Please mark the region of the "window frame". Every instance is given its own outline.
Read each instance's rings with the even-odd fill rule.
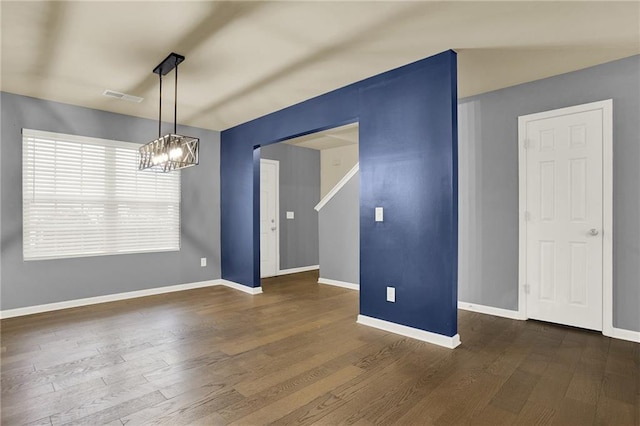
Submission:
[[[172,175],[177,173],[177,183],[172,183],[177,186],[177,200],[166,203],[168,208],[173,205],[177,208],[177,222],[176,233],[170,238],[177,238],[177,247],[161,248],[123,249],[116,250],[118,237],[113,238],[104,233],[102,244],[108,246],[110,240],[112,245],[107,252],[89,252],[69,254],[35,255],[27,255],[27,228],[26,224],[28,203],[27,198],[27,180],[25,176],[27,164],[25,154],[29,140],[38,139],[53,143],[64,142],[103,147],[112,149],[111,157],[115,157],[115,149],[124,149],[138,152],[138,148],[143,145],[138,143],[45,131],[23,128],[21,136],[21,148],[22,222],[22,249],[23,261],[27,262],[45,260],[58,260],[89,257],[176,252],[181,251],[182,241],[182,179],[180,171],[171,171]],[[118,210],[118,206],[127,205],[121,195],[118,199],[116,192],[117,173],[115,168],[110,169],[105,158],[104,169],[109,178],[105,178],[104,188],[106,192],[102,202],[104,206],[104,216],[108,215],[109,210],[112,216]],[[167,175],[167,173],[148,170],[142,171],[138,170],[136,157],[135,173]],[[80,198],[79,203],[98,202]],[[35,191],[37,187],[34,181],[30,190]],[[139,204],[145,204],[143,199]],[[56,195],[54,190],[51,195]],[[151,206],[152,202],[146,202]]]

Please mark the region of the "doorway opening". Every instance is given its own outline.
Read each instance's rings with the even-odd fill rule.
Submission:
[[[350,288],[359,288],[359,190],[358,157],[359,128],[357,122],[294,138],[275,144],[260,147],[260,278],[319,270],[319,282]]]
[[[278,275],[279,265],[280,246],[279,241],[280,237],[279,226],[279,161],[262,158],[260,160],[260,273],[261,278],[274,276]]]

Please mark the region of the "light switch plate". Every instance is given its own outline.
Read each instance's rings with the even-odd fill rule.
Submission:
[[[387,301],[390,302],[395,302],[395,287],[387,287]]]
[[[207,258],[203,258],[205,257],[201,258],[201,267],[206,267],[207,265]]]
[[[294,212],[292,211],[287,211],[286,214],[286,219],[294,219]]]
[[[375,221],[378,222],[383,222],[383,207],[376,207],[375,210]]]

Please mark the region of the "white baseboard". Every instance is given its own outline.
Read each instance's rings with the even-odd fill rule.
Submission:
[[[324,278],[320,277],[319,279],[318,277],[318,283],[321,284],[331,285],[345,288],[355,290],[359,290],[359,284],[357,284],[346,282]]]
[[[219,279],[213,280],[160,287],[142,290],[99,296],[45,304],[0,311],[0,319],[10,318],[40,313],[110,302],[175,292],[207,287],[222,285],[254,295],[262,293],[262,287],[253,288],[230,281]]]
[[[210,280],[199,282],[182,284],[121,293],[65,301],[0,311],[0,317],[2,319],[34,314],[71,308],[123,300],[155,295],[219,285],[221,285],[221,280]]]
[[[361,324],[408,337],[452,349],[460,345],[460,338],[458,334],[451,337],[414,328],[362,315],[358,315],[357,322]]]
[[[277,276],[305,272],[319,269],[319,265],[309,265],[311,266],[306,266],[302,267],[292,268],[277,271]]]
[[[459,301],[458,304],[458,309],[507,318],[517,320],[525,320],[528,318],[525,317],[518,311],[509,310]],[[602,333],[606,336],[614,338],[633,342],[640,343],[640,332],[618,328],[611,327],[607,328],[605,327]]]
[[[518,320],[527,320],[519,311],[510,310],[488,306],[471,303],[466,302],[458,301],[458,309],[485,314],[501,317]]]
[[[262,287],[251,287],[224,279],[220,279],[220,284],[249,294],[255,295],[263,293]]]
[[[629,330],[617,328],[611,328],[611,333],[602,333],[610,337],[619,339],[633,342],[640,343],[640,332]]]

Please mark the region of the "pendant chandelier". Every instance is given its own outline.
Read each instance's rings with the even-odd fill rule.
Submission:
[[[159,75],[160,91],[158,130],[158,138],[144,145],[139,148],[139,170],[149,170],[167,172],[197,165],[199,161],[199,138],[191,137],[177,134],[177,96],[178,66],[186,57],[172,52],[168,57],[163,60],[152,72]],[[175,68],[174,105],[174,131],[161,137],[162,111],[162,77],[168,73]]]

